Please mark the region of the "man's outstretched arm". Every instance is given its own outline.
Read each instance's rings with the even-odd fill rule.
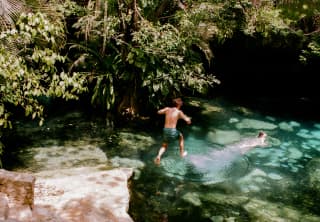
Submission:
[[[191,124],[191,118],[187,116],[181,111],[180,114],[180,118],[186,121],[187,124]]]

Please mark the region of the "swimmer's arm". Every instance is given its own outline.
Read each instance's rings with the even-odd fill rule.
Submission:
[[[161,115],[164,114],[165,114],[168,109],[168,107],[166,107],[164,108],[159,110],[157,113]]]
[[[185,120],[187,124],[191,124],[191,118],[187,116],[186,116],[181,110],[179,115],[181,120],[182,119]]]

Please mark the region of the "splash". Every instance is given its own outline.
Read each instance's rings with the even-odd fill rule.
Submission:
[[[193,181],[207,183],[217,183],[240,176],[244,175],[247,171],[249,167],[249,163],[246,157],[234,152],[230,149],[226,150],[213,150],[208,154],[191,154],[186,157],[182,159],[177,155],[171,155],[163,159],[161,164],[166,174],[166,175],[180,179],[189,181]]]
[[[213,148],[205,148],[206,152],[199,154],[191,154],[182,160],[172,156],[164,160],[163,167],[168,176],[174,176],[181,179],[209,183],[215,183],[222,182],[228,179],[233,179],[244,175],[248,170],[249,166],[249,162],[244,154],[250,150],[258,146],[265,146],[264,139],[254,137],[256,138],[247,138],[235,143],[228,145],[221,149]],[[200,150],[199,146],[198,150]]]

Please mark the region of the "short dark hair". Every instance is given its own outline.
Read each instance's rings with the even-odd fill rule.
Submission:
[[[178,106],[182,106],[183,103],[181,98],[176,98],[172,100],[173,105],[176,107]]]
[[[259,138],[267,135],[266,134],[266,133],[262,131],[260,131],[258,135]]]

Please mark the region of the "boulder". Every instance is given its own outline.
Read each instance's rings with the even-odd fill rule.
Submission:
[[[32,209],[34,205],[34,192],[35,182],[36,178],[33,175],[24,173],[14,172],[9,171],[2,169],[0,169],[0,193],[6,194],[8,198],[9,202],[9,206],[28,206]]]
[[[6,220],[8,217],[9,206],[8,203],[8,198],[6,194],[0,193],[0,221],[2,220]]]

